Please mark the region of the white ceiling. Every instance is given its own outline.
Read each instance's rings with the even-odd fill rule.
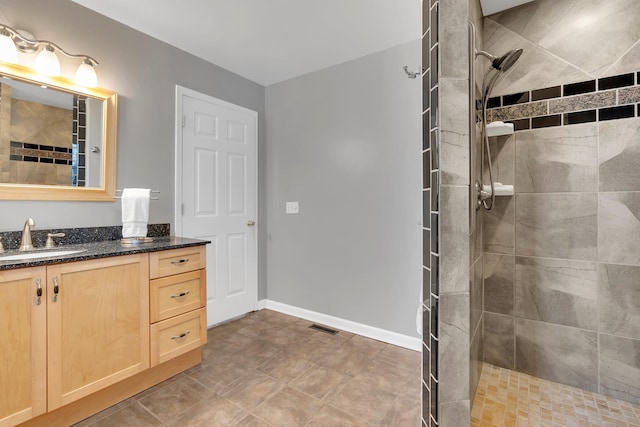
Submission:
[[[421,0],[191,0],[187,1],[167,0],[72,0],[75,2],[124,24],[265,86],[367,55],[420,38],[421,24]],[[483,7],[492,7],[492,3],[522,3],[527,0],[482,0]],[[413,68],[420,66],[416,64],[398,64]]]
[[[480,1],[484,16],[487,16],[526,3],[533,1],[534,0],[480,0]]]

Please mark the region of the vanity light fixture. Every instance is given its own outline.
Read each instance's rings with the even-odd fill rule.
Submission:
[[[23,30],[17,30],[0,23],[0,62],[17,63],[17,52],[30,53],[34,54],[38,52],[35,62],[35,69],[38,73],[49,76],[60,76],[60,64],[56,52],[59,52],[68,57],[81,59],[81,63],[76,71],[75,82],[86,87],[97,87],[97,76],[94,67],[99,63],[94,59],[87,55],[71,54],[66,51],[56,44],[50,41],[44,40],[38,40],[29,33]]]

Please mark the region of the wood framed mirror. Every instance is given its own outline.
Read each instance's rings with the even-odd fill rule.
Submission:
[[[115,194],[117,130],[117,93],[99,88],[85,88],[65,78],[40,76],[27,67],[0,62],[0,200],[113,201]]]

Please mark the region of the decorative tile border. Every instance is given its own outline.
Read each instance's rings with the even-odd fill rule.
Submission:
[[[423,26],[422,49],[423,131],[422,161],[423,173],[423,262],[423,303],[422,307],[423,315],[422,354],[423,359],[422,372],[422,426],[437,426],[439,420],[438,409],[439,405],[438,388],[439,377],[438,370],[438,353],[439,263],[438,229],[439,219],[439,186],[440,178],[439,161],[439,127],[439,78],[438,74],[439,54],[438,24],[439,20],[439,0],[422,0],[422,22]]]
[[[72,165],[72,148],[56,147],[47,145],[26,143],[14,141],[10,141],[10,160],[19,161],[45,163],[61,165]]]
[[[636,72],[552,87],[489,98],[487,115],[489,121],[508,121],[514,123],[515,131],[541,128],[636,117],[640,117],[640,72]]]
[[[72,186],[83,187],[86,185],[86,123],[87,119],[86,112],[86,96],[74,95],[73,106],[73,118],[72,141],[73,152],[72,167]]]

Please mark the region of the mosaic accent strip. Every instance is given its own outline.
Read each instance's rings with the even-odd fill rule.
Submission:
[[[26,143],[15,141],[10,141],[10,160],[19,161],[45,163],[64,165],[71,165],[72,159],[71,149],[69,149],[62,147],[56,147],[48,145]]]
[[[490,98],[487,113],[489,121],[506,121],[514,123],[515,131],[549,127],[562,126],[635,117],[640,117],[640,107],[636,108],[636,104],[640,103],[640,72],[636,72],[558,86]]]
[[[423,331],[422,398],[422,425],[430,427],[438,425],[438,341],[439,271],[438,233],[439,215],[439,192],[440,174],[438,158],[439,154],[438,124],[439,118],[439,71],[438,11],[439,1],[423,0],[422,5],[423,33],[422,42],[423,74],[422,78],[423,92],[423,150],[422,154],[423,172]]]

